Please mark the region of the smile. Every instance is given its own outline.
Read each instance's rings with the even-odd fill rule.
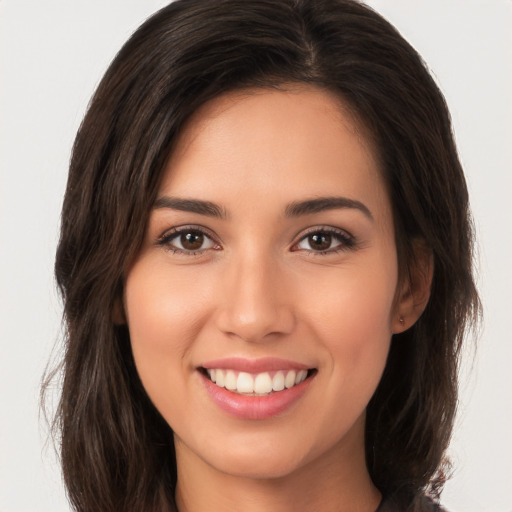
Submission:
[[[297,362],[274,358],[266,358],[254,360],[239,358],[227,358],[219,360],[206,362],[198,368],[206,393],[220,409],[231,416],[246,420],[265,420],[283,414],[302,398],[310,387],[319,370]]]
[[[304,369],[298,370],[291,369],[257,373],[255,374],[232,369],[210,368],[205,371],[212,382],[221,387],[238,394],[258,396],[264,396],[291,388],[303,382],[308,377],[308,371]]]

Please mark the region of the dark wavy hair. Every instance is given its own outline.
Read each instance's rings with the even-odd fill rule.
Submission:
[[[430,299],[424,313],[412,328],[393,337],[385,373],[367,408],[366,443],[367,464],[373,482],[384,496],[400,495],[411,505],[421,494],[442,489],[446,450],[452,430],[457,399],[457,370],[461,344],[467,327],[474,324],[480,310],[472,273],[472,229],[466,185],[452,134],[446,102],[419,55],[386,20],[367,6],[352,0],[178,0],[156,13],[139,28],[119,52],[98,87],[75,139],[62,213],[60,238],[56,260],[56,278],[63,298],[66,335],[62,369],[63,389],[53,428],[60,434],[61,459],[67,492],[75,509],[81,512],[173,511],[176,468],[172,431],[149,400],[138,377],[132,356],[128,328],[114,323],[114,311],[123,293],[123,276],[140,247],[165,164],[183,125],[202,104],[224,93],[251,87],[281,87],[300,82],[335,92],[349,107],[372,140],[393,206],[400,274],[405,275],[414,264],[414,245],[419,239],[433,253],[434,271]]]

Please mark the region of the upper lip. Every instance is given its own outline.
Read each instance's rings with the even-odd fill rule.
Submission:
[[[272,357],[268,357],[255,359],[249,359],[238,357],[230,357],[205,362],[200,366],[206,369],[230,369],[250,373],[259,373],[271,371],[286,370],[307,370],[312,368],[299,362]]]

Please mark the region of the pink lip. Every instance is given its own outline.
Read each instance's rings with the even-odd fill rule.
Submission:
[[[292,361],[276,358],[269,357],[256,359],[248,359],[236,357],[226,358],[206,362],[201,365],[203,368],[210,369],[232,369],[236,371],[241,371],[251,373],[258,373],[282,370],[307,370],[311,368],[303,364]]]
[[[287,389],[269,394],[265,396],[255,396],[238,394],[216,385],[206,376],[202,372],[198,372],[201,378],[207,392],[215,404],[222,410],[227,413],[240,419],[253,420],[262,420],[269,419],[283,413],[299,400],[306,392],[314,376],[309,377],[299,384]]]

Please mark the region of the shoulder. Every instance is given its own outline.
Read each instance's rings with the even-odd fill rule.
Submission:
[[[404,503],[404,501],[393,497],[385,498],[382,501],[376,512],[449,512],[429,497],[421,496],[415,504],[410,504]]]

